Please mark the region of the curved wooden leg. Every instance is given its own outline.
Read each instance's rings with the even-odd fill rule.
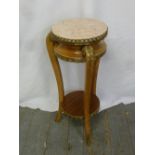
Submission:
[[[64,97],[64,89],[62,76],[59,63],[57,58],[54,53],[53,46],[53,42],[51,40],[49,34],[46,39],[46,41],[48,52],[50,59],[51,62],[53,67],[57,83],[58,87],[59,97],[59,108],[55,118],[55,121],[59,121],[61,120],[62,112],[62,105]]]
[[[93,76],[94,71],[95,59],[93,49],[91,46],[85,46],[84,49],[84,51],[86,55],[86,73],[85,86],[84,103],[84,108],[85,124],[85,132],[86,140],[87,144],[90,144],[91,140],[91,135],[90,118],[90,106],[92,90],[93,80],[94,79]]]
[[[95,94],[96,94],[96,87],[97,79],[98,71],[100,60],[98,57],[95,61],[94,68],[94,74],[92,88],[92,93]]]

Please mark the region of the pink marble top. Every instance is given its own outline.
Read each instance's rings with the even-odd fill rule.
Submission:
[[[74,40],[83,39],[88,39],[97,37],[107,32],[107,28],[108,29],[106,24],[97,20],[93,19],[71,19],[69,20],[65,20],[56,24],[52,26],[52,30],[53,34],[59,37],[69,39],[76,39]]]

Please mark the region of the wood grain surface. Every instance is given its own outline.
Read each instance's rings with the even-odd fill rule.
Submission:
[[[71,117],[79,118],[84,117],[84,91],[75,91],[70,93],[65,96],[63,104],[62,103],[63,111],[67,114],[73,116]],[[99,100],[97,96],[96,95],[92,95],[91,97],[90,112],[90,113],[94,113],[98,111],[99,107]]]
[[[83,51],[82,50],[83,46],[79,46],[67,45],[59,43],[56,43],[54,47],[55,54],[60,58],[66,60],[76,62],[85,62],[86,60],[86,58]],[[103,56],[106,52],[106,43],[103,41],[99,42],[101,43],[93,44],[92,46],[94,50],[94,56],[99,58],[99,57]]]

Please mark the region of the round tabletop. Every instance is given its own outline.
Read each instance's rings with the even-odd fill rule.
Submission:
[[[105,35],[106,36],[108,29],[107,25],[104,23],[100,21],[93,19],[84,19],[80,18],[82,19],[73,19],[65,20],[53,25],[52,28],[52,34],[53,38],[59,41],[76,43],[80,43],[82,44],[97,41],[104,39]]]

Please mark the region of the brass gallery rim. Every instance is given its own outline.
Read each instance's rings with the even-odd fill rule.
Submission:
[[[65,111],[63,110],[65,109],[61,109],[64,111],[62,111],[65,115],[75,119],[84,119],[84,116],[79,116],[73,115]],[[95,111],[90,114],[90,115],[92,118],[95,114],[96,116],[99,111],[99,106]]]
[[[97,42],[105,38],[107,34],[108,30],[108,29],[107,25],[103,22],[99,21],[95,19],[84,18],[78,19],[70,19],[62,21],[53,25],[52,28],[51,35],[51,39],[54,41],[71,44],[78,45],[89,45],[89,44]]]
[[[51,34],[51,40],[54,41],[60,42],[65,44],[78,45],[76,46],[83,45],[90,45],[94,43],[96,43],[104,39],[107,35],[108,31],[105,33],[99,36],[93,38],[85,39],[81,39],[77,40],[64,38],[59,36],[56,36],[51,30],[50,36]]]

